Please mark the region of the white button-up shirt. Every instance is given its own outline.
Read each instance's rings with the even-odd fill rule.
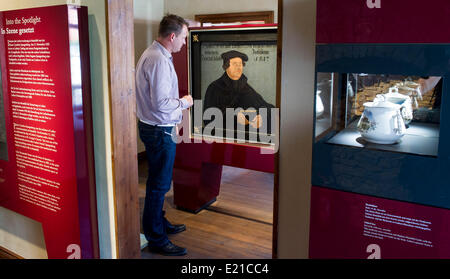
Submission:
[[[182,119],[182,110],[189,107],[187,100],[179,98],[178,79],[173,65],[171,53],[155,40],[144,52],[138,62],[136,70],[136,85],[137,117],[143,122],[152,125],[172,125],[180,123]]]

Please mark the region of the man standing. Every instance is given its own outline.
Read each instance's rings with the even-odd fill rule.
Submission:
[[[167,15],[161,21],[159,27],[158,38],[145,50],[137,64],[136,75],[137,111],[139,133],[140,137],[145,146],[149,168],[146,186],[146,194],[143,218],[143,227],[145,236],[149,243],[150,250],[164,255],[177,256],[187,254],[187,249],[172,244],[167,235],[181,232],[186,229],[185,225],[172,225],[164,216],[163,206],[165,194],[170,190],[176,148],[176,144],[171,138],[176,129],[176,125],[182,121],[182,110],[190,107],[194,103],[190,94],[179,99],[178,80],[172,61],[172,53],[179,52],[185,43],[188,32],[188,23],[181,17],[174,15]]]

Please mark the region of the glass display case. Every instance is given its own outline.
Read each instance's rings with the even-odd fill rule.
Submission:
[[[443,78],[438,76],[428,77],[381,74],[351,73],[329,73],[317,72],[316,87],[315,130],[316,142],[323,140],[327,143],[354,147],[430,156],[437,156],[438,151],[440,124],[440,108]]]
[[[333,124],[333,110],[332,106],[333,102],[336,98],[335,94],[337,94],[338,90],[334,88],[337,83],[335,77],[338,74],[330,73],[317,73],[317,80],[316,93],[315,97],[316,101],[315,113],[316,121],[315,125],[316,129],[315,131],[316,137],[326,134],[332,128]]]

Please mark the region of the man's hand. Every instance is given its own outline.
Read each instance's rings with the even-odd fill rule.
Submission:
[[[184,99],[188,102],[189,106],[187,107],[191,107],[193,104],[193,100],[192,96],[188,94],[188,95],[183,96],[181,99]]]
[[[262,120],[263,122],[261,115],[257,115],[251,122],[250,120],[250,124],[253,128],[257,129],[261,127],[263,123]]]
[[[237,122],[242,125],[244,125],[244,126],[249,124],[249,122],[246,118],[244,114],[242,113],[242,109],[241,111],[237,113]]]

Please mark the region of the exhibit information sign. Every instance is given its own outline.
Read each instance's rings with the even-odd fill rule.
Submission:
[[[98,249],[96,227],[95,189],[92,150],[92,124],[90,102],[89,57],[87,19],[87,8],[64,5],[3,12],[0,13],[0,52],[2,84],[0,109],[0,205],[42,223],[48,258],[90,258],[98,256]]]
[[[448,237],[450,230],[450,214],[449,210],[351,193],[313,186],[312,188],[311,209],[310,258],[367,258],[371,259],[388,258],[450,258],[450,241]]]

